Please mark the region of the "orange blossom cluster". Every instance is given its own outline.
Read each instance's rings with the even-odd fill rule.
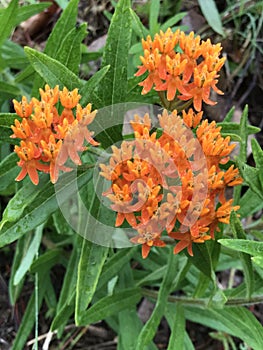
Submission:
[[[52,90],[47,84],[44,90],[40,89],[41,100],[33,98],[28,102],[24,95],[21,102],[13,100],[15,110],[17,114],[21,119],[15,119],[15,125],[11,126],[14,134],[10,137],[21,139],[19,147],[16,145],[14,150],[21,160],[17,163],[22,169],[16,180],[20,181],[28,174],[32,182],[36,185],[39,183],[38,170],[49,173],[52,184],[56,182],[59,174],[59,170],[66,171],[73,170],[65,164],[69,157],[75,164],[80,165],[81,161],[77,152],[84,150],[83,144],[85,140],[92,145],[96,146],[98,143],[92,139],[92,134],[87,127],[93,120],[96,114],[96,111],[91,112],[91,103],[84,108],[78,103],[81,97],[78,93],[78,88],[71,91],[64,87],[60,92],[58,85]],[[58,110],[59,101],[61,105],[61,114]],[[73,109],[77,110],[74,117]]]
[[[111,187],[103,194],[110,200],[112,209],[117,212],[115,226],[121,226],[125,220],[139,233],[131,241],[142,245],[142,257],[146,258],[152,246],[165,246],[162,236],[167,236],[178,241],[174,249],[175,254],[186,248],[189,254],[193,256],[192,243],[201,243],[214,237],[214,231],[218,229],[218,223],[229,223],[231,210],[236,210],[240,207],[232,205],[233,199],[227,200],[225,196],[225,190],[227,186],[235,186],[242,182],[237,169],[232,164],[226,171],[221,169],[220,165],[229,161],[229,155],[236,145],[230,144],[230,137],[224,138],[220,133],[220,129],[215,122],[210,123],[206,120],[201,122],[202,112],[196,114],[191,108],[187,113],[183,110],[182,117],[178,115],[176,110],[169,114],[166,110],[159,117],[161,136],[155,131],[151,131],[151,119],[147,113],[142,119],[137,114],[131,124],[134,131],[134,140],[122,142],[120,147],[112,146],[112,153],[109,160],[109,164],[100,164],[101,175],[111,182]]]
[[[220,43],[213,45],[209,39],[205,41],[201,40],[199,35],[195,37],[193,31],[188,35],[178,29],[174,34],[170,28],[165,33],[160,30],[160,34],[156,34],[153,41],[149,35],[146,40],[142,39],[142,44],[145,56],[141,56],[142,66],[140,66],[136,76],[140,76],[147,71],[147,77],[139,85],[143,86],[142,94],[148,93],[153,87],[157,91],[167,91],[166,98],[170,102],[177,98],[184,101],[193,100],[193,106],[197,111],[201,111],[202,101],[210,105],[214,105],[216,103],[210,100],[210,95],[211,87],[217,94],[224,94],[216,86],[219,77],[218,73],[224,64],[225,58],[220,58],[219,56],[222,48]]]

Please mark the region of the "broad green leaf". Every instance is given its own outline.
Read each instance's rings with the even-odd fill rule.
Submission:
[[[103,51],[92,51],[88,52],[82,52],[81,61],[81,63],[86,63],[91,61],[95,61],[99,59],[103,55]]]
[[[102,68],[110,64],[110,68],[100,85],[98,95],[102,98],[104,106],[111,105],[124,102],[126,100],[127,88],[127,73],[128,55],[131,37],[131,23],[130,4],[130,0],[120,0],[117,5],[109,29],[107,39],[103,55],[102,64]]]
[[[176,270],[178,265],[178,256],[174,255],[172,249],[170,249],[170,255],[168,259],[167,269],[158,294],[158,298],[154,309],[149,319],[144,326],[141,331],[138,338],[136,346],[136,350],[144,349],[145,346],[153,339],[158,327],[162,317],[164,314],[168,296],[170,292],[175,275]]]
[[[242,219],[243,218],[249,216],[263,208],[263,202],[261,197],[256,194],[250,189],[249,188],[241,198],[239,202],[240,208],[238,211],[238,212]]]
[[[202,244],[193,244],[193,257],[189,257],[189,261],[204,274],[208,277],[212,279],[212,270],[213,272],[211,257],[207,247],[206,243]]]
[[[186,16],[187,12],[182,12],[177,14],[176,14],[170,18],[163,24],[162,24],[160,29],[165,32],[169,27],[173,27],[174,25],[180,21]]]
[[[51,86],[59,85],[62,89],[65,85],[69,89],[80,88],[82,84],[79,78],[65,66],[58,61],[50,57],[43,53],[37,51],[28,47],[25,47],[25,52],[28,58],[36,72],[38,72],[41,77]]]
[[[3,97],[7,99],[14,97],[21,94],[21,92],[19,88],[18,87],[11,84],[7,83],[3,81],[1,81],[0,88],[0,93],[1,97]]]
[[[263,257],[261,256],[256,256],[251,258],[254,263],[258,265],[262,268],[263,268]]]
[[[28,60],[24,52],[24,50],[21,46],[10,40],[6,40],[3,45],[1,49],[3,59],[6,64],[6,67],[17,69],[22,69],[28,66]],[[22,92],[17,88],[19,90],[19,94],[17,94],[18,96]]]
[[[240,124],[239,124],[232,122],[225,122],[225,121],[221,123],[217,123],[217,125],[221,127],[221,133],[226,134],[233,134],[239,136],[241,139],[243,136],[240,128]],[[261,129],[257,127],[250,125],[248,125],[246,130],[248,135],[254,134],[260,132]]]
[[[16,240],[27,232],[33,229],[45,221],[58,207],[56,195],[61,196],[62,192],[65,200],[66,200],[73,195],[74,188],[71,183],[75,183],[75,177],[69,173],[63,175],[65,185],[58,189],[56,193],[54,191],[54,186],[51,182],[47,183],[47,177],[44,173],[40,178],[40,182],[38,186],[29,187],[28,191],[31,191],[33,199],[28,196],[26,202],[21,198],[17,202],[20,212],[17,216],[15,207],[13,208],[8,221],[12,220],[15,216],[17,221],[15,222],[7,223],[1,231],[0,238],[0,247],[7,245]],[[91,173],[89,172],[83,173],[78,175],[78,184],[79,188],[87,184],[87,183],[91,178]],[[15,195],[13,205],[17,198]],[[24,186],[24,193],[28,194],[28,192],[26,193]],[[21,196],[21,192],[19,190],[20,196]]]
[[[253,349],[257,349],[259,350],[263,348],[263,332],[262,326],[252,313],[247,309],[243,307],[231,307],[225,308],[221,310],[203,310],[200,308],[191,307],[187,306],[185,309],[185,314],[187,319],[193,322],[207,326],[216,330],[224,332],[239,338],[244,341],[247,345]]]
[[[61,15],[51,33],[48,39],[44,52],[51,57],[56,58],[57,52],[58,52],[65,37],[65,34],[68,33],[75,27],[77,18],[78,10],[78,4],[79,0],[71,0],[63,11]]]
[[[252,139],[251,142],[252,149],[253,155],[254,161],[255,159],[256,167],[259,168],[263,169],[263,151],[258,142],[256,139]]]
[[[145,28],[137,14],[131,9],[130,10],[132,22],[132,27],[134,31],[137,35],[139,37],[142,39],[142,38],[146,38],[146,37],[149,33],[149,31]]]
[[[160,24],[159,26],[158,20],[160,8],[160,0],[151,0],[150,5],[149,24],[150,35],[153,37],[155,33],[157,33],[159,30]]]
[[[104,284],[117,275],[118,275],[124,265],[130,261],[133,257],[137,248],[136,247],[132,247],[132,248],[125,249],[121,249],[111,257],[107,260],[103,267],[99,280],[98,284],[97,289],[100,289]]]
[[[41,224],[40,226],[36,228],[34,235],[27,252],[26,254],[21,261],[20,265],[15,274],[14,279],[14,285],[18,285],[28,271],[35,257],[38,252],[42,238],[44,224]]]
[[[9,37],[13,28],[14,28],[15,24],[16,12],[17,14],[18,8],[18,0],[12,0],[9,4],[7,8],[6,8],[1,12],[0,19],[1,24],[0,27],[0,47],[5,40],[5,39]]]
[[[93,103],[94,95],[94,91],[100,82],[104,77],[107,73],[110,67],[109,65],[104,67],[97,72],[86,82],[84,84],[81,88],[79,92],[82,97],[80,103],[84,106],[89,103],[95,104]],[[95,105],[95,109],[99,107]]]
[[[86,29],[88,24],[84,23],[77,28],[76,27],[69,31],[62,42],[60,47],[56,55],[56,59],[74,73],[78,75],[79,69],[81,58],[81,43],[86,35],[87,33]]]
[[[220,239],[218,242],[224,246],[235,250],[238,251],[255,256],[263,256],[263,242],[253,241],[246,239]]]
[[[108,247],[100,246],[93,243],[89,241],[84,238],[83,241],[82,250],[79,262],[78,269],[78,275],[76,291],[76,302],[75,319],[77,326],[81,321],[82,316],[85,311],[90,303],[96,290],[97,284],[106,258],[108,253]]]
[[[251,142],[253,156],[256,164],[256,167],[260,170],[259,174],[259,178],[262,190],[263,188],[263,151],[260,146],[256,139],[252,139]]]
[[[47,8],[53,4],[50,2],[42,2],[40,3],[32,4],[20,6],[18,11],[17,12],[15,20],[15,24],[17,25],[26,20],[34,15],[39,13],[43,11]]]
[[[260,177],[260,169],[252,167],[237,159],[237,163],[239,170],[240,174],[245,181],[253,192],[262,199],[263,197],[263,191],[260,180],[259,175]]]
[[[12,153],[9,155],[0,162],[0,193],[4,192],[9,186],[10,184],[14,183],[16,177],[19,173],[19,168],[17,165],[18,157],[16,153]]]
[[[170,319],[169,325],[171,329],[171,333],[168,346],[168,350],[173,350],[182,349],[184,348],[185,330],[185,325],[184,308],[182,304],[178,303],[177,302],[176,306],[176,310],[172,309],[169,306],[167,309],[167,313],[171,316],[167,319],[169,320]],[[175,311],[175,316],[171,314],[171,310],[172,310]]]
[[[198,0],[198,2],[202,12],[208,23],[215,32],[223,36],[224,36],[224,33],[220,15],[216,6],[216,4],[214,0]]]
[[[30,272],[32,273],[41,272],[44,268],[49,270],[54,266],[57,264],[61,263],[61,256],[63,253],[63,249],[61,248],[54,248],[50,250],[48,250],[43,254],[39,255],[39,257],[34,261],[30,267]]]
[[[253,269],[251,260],[250,256],[245,253],[240,253],[240,258],[242,263],[247,289],[247,297],[250,298],[253,292],[254,288],[254,282]],[[241,239],[245,239],[246,235],[244,231],[241,223],[237,215],[234,211],[232,211],[230,217],[230,226],[232,231],[235,238]]]
[[[248,133],[248,106],[246,105],[241,116],[240,125],[240,134],[242,138],[241,139],[240,147],[239,160],[240,160],[245,163],[247,159],[247,151]]]
[[[14,283],[14,277],[16,272],[20,265],[22,260],[26,254],[28,250],[32,236],[33,235],[29,234],[22,237],[17,241],[11,270],[11,275],[9,281],[9,294],[11,305],[14,306],[20,294],[21,290],[23,286],[24,278],[20,282],[19,284],[15,286]]]
[[[35,291],[34,291],[30,298],[23,316],[22,320],[20,324],[19,329],[16,335],[15,340],[12,346],[12,350],[21,350],[25,349],[25,344],[30,333],[31,333],[35,320],[35,311],[36,313],[35,306],[36,303],[35,298]],[[38,280],[39,285],[38,292],[38,312],[40,308],[41,307],[45,292],[46,292],[46,285],[45,281],[46,277],[46,274],[43,270],[42,272],[39,276],[39,282]]]
[[[105,297],[101,299],[89,308],[83,315],[79,325],[81,326],[84,325],[86,326],[92,323],[94,323],[104,319],[125,309],[129,309],[135,305],[139,302],[141,298],[141,294],[140,289],[136,288],[130,288],[115,293],[115,294]]]
[[[12,144],[16,144],[19,142],[15,139],[9,137],[13,134],[11,127],[10,129],[10,127],[13,123],[14,125],[14,120],[17,119],[17,115],[13,113],[0,113],[0,142],[6,142]]]

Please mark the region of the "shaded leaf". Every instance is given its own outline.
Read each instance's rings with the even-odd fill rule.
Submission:
[[[46,82],[52,87],[59,85],[61,89],[65,86],[71,90],[75,88],[79,88],[82,84],[79,78],[65,66],[58,61],[50,57],[43,53],[37,51],[28,47],[25,47],[25,52],[34,69],[35,69],[44,80]]]
[[[220,15],[216,6],[216,4],[214,0],[198,0],[198,2],[202,12],[208,23],[214,31],[223,36],[224,36],[224,33]]]

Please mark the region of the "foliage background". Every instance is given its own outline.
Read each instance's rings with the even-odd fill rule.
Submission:
[[[0,11],[0,69],[0,104],[1,108],[0,121],[1,143],[0,186],[2,216],[0,238],[2,315],[0,336],[3,348],[23,349],[32,347],[28,341],[45,333],[39,344],[51,349],[91,348],[146,349],[166,348],[171,349],[218,348],[263,349],[262,311],[263,289],[262,196],[262,176],[263,158],[261,146],[262,94],[262,32],[263,8],[262,1],[242,1],[238,3],[231,1],[178,1],[175,6],[172,1],[134,2],[132,11],[130,1],[106,2],[90,2],[88,9],[76,0],[57,2],[64,10],[59,16],[56,11],[51,20],[52,33],[46,35],[47,40],[27,38],[27,48],[23,49],[17,31],[12,34],[17,25],[48,7],[48,3],[22,3],[14,0],[4,3]],[[115,250],[96,246],[74,234],[65,221],[58,208],[53,187],[44,174],[37,188],[26,179],[22,184],[13,182],[19,171],[16,157],[12,152],[11,125],[16,117],[12,110],[11,99],[25,96],[37,96],[39,87],[45,82],[70,88],[79,87],[83,104],[91,101],[96,109],[120,102],[157,102],[155,93],[141,97],[137,78],[133,77],[141,51],[140,38],[171,26],[192,26],[197,21],[195,29],[205,38],[211,36],[213,41],[222,41],[228,57],[225,73],[221,83],[226,94],[223,100],[219,100],[217,112],[206,109],[208,117],[221,122],[223,132],[241,145],[236,160],[246,183],[234,193],[236,202],[241,206],[239,218],[233,213],[230,227],[224,228],[224,239],[196,246],[193,259],[185,254],[173,256],[168,247],[151,253],[147,260],[142,260],[139,248]],[[92,52],[87,49],[90,38],[108,32],[105,48]],[[79,173],[79,187],[84,186],[89,178],[89,172]],[[84,16],[97,9],[97,16],[89,16],[87,36]],[[119,139],[119,130],[112,130],[113,140]],[[98,27],[91,18],[103,18]],[[234,103],[237,109],[226,113]],[[250,134],[253,138],[248,148],[247,141]],[[34,324],[39,324],[39,329],[34,334]],[[92,196],[93,189],[88,187],[88,196]],[[109,142],[102,134],[101,142]],[[249,105],[249,121],[248,116],[247,101]],[[98,208],[94,199],[94,209]]]

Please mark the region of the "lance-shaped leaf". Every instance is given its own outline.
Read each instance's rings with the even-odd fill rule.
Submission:
[[[50,57],[43,53],[37,51],[28,47],[25,47],[25,52],[27,56],[33,67],[46,82],[51,86],[59,85],[61,89],[65,86],[69,89],[80,88],[82,83],[78,77],[64,65],[58,61]]]
[[[127,85],[127,70],[128,58],[131,36],[131,23],[130,4],[130,0],[120,0],[118,3],[109,28],[107,39],[104,51],[102,63],[102,67],[110,65],[110,68],[103,80],[103,84],[100,86],[98,95],[102,99],[104,106],[111,105],[126,101]]]
[[[78,275],[76,292],[76,301],[75,318],[77,326],[81,321],[82,316],[86,310],[91,301],[96,290],[97,284],[106,258],[108,253],[108,247],[100,246],[93,243],[89,241],[84,238],[83,241],[81,254],[78,267]]]
[[[8,7],[1,11],[0,16],[0,24],[1,22],[0,29],[0,47],[6,38],[7,39],[11,33],[11,32],[15,25],[15,22],[16,14],[18,10],[18,0],[13,0],[9,3]]]
[[[107,296],[101,299],[89,308],[83,315],[79,325],[83,325],[87,326],[89,324],[97,322],[106,318],[114,314],[116,314],[122,310],[131,308],[138,303],[141,298],[141,294],[140,289],[136,288],[130,288],[121,291],[109,296]]]
[[[65,201],[73,195],[76,187],[72,186],[76,181],[75,176],[70,173],[62,175],[64,180],[63,185],[55,193],[53,184],[48,181],[46,174],[41,174],[40,178],[40,182],[37,187],[32,184],[24,187],[12,198],[12,210],[8,205],[6,210],[11,210],[4,218],[5,222],[6,222],[1,231],[0,236],[0,247],[7,245],[16,240],[48,219],[50,215],[58,209],[58,204],[55,196],[62,196],[62,193]],[[80,173],[77,177],[79,189],[86,184],[91,178],[91,172]],[[24,193],[25,198],[23,198],[21,193]],[[16,205],[19,212],[18,214],[16,211]]]

